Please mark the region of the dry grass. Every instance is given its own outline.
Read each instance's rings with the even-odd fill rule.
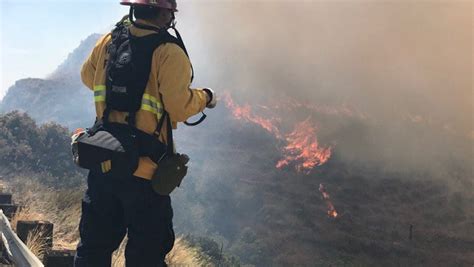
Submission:
[[[124,238],[124,239],[117,250],[113,253],[112,264],[113,267],[120,267],[125,266],[125,256],[124,256],[126,244],[127,242],[127,237]]]
[[[81,213],[81,200],[85,189],[68,190],[55,190],[25,177],[17,177],[10,182],[9,187],[13,190],[14,199],[23,206],[12,219],[12,226],[16,228],[16,223],[20,220],[47,220],[54,224],[54,249],[75,249],[79,240],[78,226]],[[166,261],[171,266],[211,266],[206,258],[200,255],[199,250],[193,248],[182,238],[177,238],[174,248],[168,255]],[[46,245],[41,239],[41,233],[32,233],[28,238],[27,245],[40,259],[46,250]],[[119,267],[125,266],[124,252],[126,243],[126,238],[117,250],[113,256],[113,267]]]
[[[24,177],[19,177],[11,182],[11,188],[13,192],[15,200],[24,206],[14,217],[12,225],[16,226],[17,220],[47,220],[54,224],[54,232],[55,248],[60,249],[75,249],[79,237],[77,229],[81,210],[81,199],[83,194],[83,190],[56,190],[46,187],[39,183]]]
[[[188,242],[184,238],[179,237],[176,241],[172,251],[168,254],[166,258],[166,262],[171,266],[179,267],[190,266],[214,266],[208,262],[211,260],[205,258],[199,250],[190,246]]]
[[[166,261],[169,266],[182,267],[207,266],[214,266],[204,257],[203,257],[199,250],[190,246],[187,241],[182,238],[183,237],[178,237],[175,242],[173,249],[166,257]],[[112,267],[121,267],[125,266],[125,259],[124,255],[127,238],[125,238],[118,249],[114,252],[112,262]]]
[[[38,229],[28,234],[27,240],[26,243],[27,246],[31,251],[34,254],[40,259],[42,259],[49,248],[46,242],[43,237],[44,237],[44,233],[42,230]]]

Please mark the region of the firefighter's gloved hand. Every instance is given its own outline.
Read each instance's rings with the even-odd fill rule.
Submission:
[[[209,88],[204,88],[206,89],[202,89],[208,94],[208,99],[206,107],[211,109],[215,107],[217,103],[217,99],[216,94],[213,90]]]

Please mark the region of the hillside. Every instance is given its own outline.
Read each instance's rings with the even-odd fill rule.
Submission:
[[[404,7],[394,3],[363,5],[344,3],[341,9],[329,1],[307,1],[296,6],[289,2],[278,2],[274,7],[265,2],[248,5],[223,1],[212,5],[195,5],[195,9],[212,15],[202,17],[200,31],[190,31],[189,39],[199,43],[189,47],[196,69],[196,81],[215,88],[220,97],[217,109],[206,111],[208,119],[197,127],[179,126],[175,136],[178,151],[191,157],[188,174],[181,186],[172,194],[176,232],[184,235],[191,234],[190,243],[201,242],[214,254],[222,247],[225,252],[238,256],[243,265],[258,266],[474,266],[474,196],[473,157],[472,102],[464,98],[472,89],[468,52],[472,52],[465,34],[469,9],[462,5],[450,9],[424,3]],[[84,173],[71,165],[67,129],[89,126],[94,118],[92,96],[79,82],[79,67],[98,36],[93,35],[80,45],[48,79],[24,79],[11,88],[0,106],[2,112],[18,109],[29,113],[4,113],[0,120],[0,175],[15,182],[15,176],[26,177],[56,190],[84,190]],[[274,18],[289,15],[299,18],[285,25],[273,25]],[[293,33],[293,38],[281,38],[281,31]],[[60,124],[41,124],[52,119]],[[299,48],[287,52],[296,42]],[[228,23],[216,25],[217,18]],[[66,209],[76,207],[70,201]]]
[[[83,86],[80,80],[80,67],[94,46],[100,35],[94,34],[84,40],[47,79],[27,78],[17,81],[13,86],[8,89],[7,93],[0,103],[0,113],[4,113],[16,110],[26,112],[35,119],[38,123],[51,122],[56,122],[71,128],[83,127],[88,126],[93,123],[93,119],[95,115],[93,108],[92,93]]]
[[[176,220],[177,227],[222,237],[227,241],[231,251],[240,257],[244,262],[260,266],[430,266],[470,266],[474,261],[474,226],[470,223],[474,218],[474,208],[471,204],[474,200],[471,167],[461,159],[469,160],[469,154],[453,155],[451,151],[444,156],[438,155],[439,159],[437,168],[427,169],[420,159],[419,166],[409,165],[399,168],[405,161],[394,162],[396,157],[388,155],[375,148],[377,143],[370,135],[370,127],[366,123],[353,120],[328,136],[321,134],[320,139],[323,144],[334,138],[337,144],[329,161],[307,173],[296,173],[293,166],[280,170],[274,167],[281,156],[279,141],[264,129],[253,124],[235,120],[228,112],[222,110],[220,118],[212,117],[205,127],[192,130],[193,139],[182,134],[179,148],[190,155],[193,161],[191,174],[186,178],[182,189],[174,195],[176,216],[187,220]],[[328,207],[319,190],[321,183],[325,186],[339,215],[336,219],[328,216]],[[420,146],[406,147],[407,161],[416,155],[414,151]],[[413,144],[423,144],[422,140],[414,139]],[[374,151],[367,150],[365,146],[373,146]],[[437,149],[448,147],[439,143]],[[413,226],[412,239],[408,231]],[[393,165],[386,164],[388,160],[393,160]],[[335,120],[333,116],[321,116]],[[425,131],[415,126],[421,132]]]
[[[191,155],[190,172],[179,189],[173,195],[176,232],[211,238],[223,244],[226,251],[238,256],[243,263],[258,266],[309,265],[314,264],[340,266],[348,265],[363,266],[387,265],[396,266],[470,266],[474,259],[474,228],[471,223],[474,217],[472,183],[468,171],[453,161],[448,179],[439,179],[429,172],[417,172],[406,170],[394,171],[385,169],[371,163],[349,162],[341,157],[337,148],[329,162],[308,173],[297,173],[292,167],[281,170],[274,168],[280,154],[278,143],[273,136],[260,127],[234,120],[229,112],[223,110],[218,117],[211,116],[205,127],[192,129],[193,139],[187,138],[189,129],[179,132],[177,138],[180,151]],[[18,189],[42,188],[34,182],[72,190],[65,177],[52,179],[45,176],[31,175],[36,179],[24,186],[14,186]],[[327,206],[319,191],[320,184],[324,184],[339,215],[335,218],[328,217]],[[23,145],[36,134],[19,136],[13,133],[3,134],[0,143],[11,143],[11,136],[17,136],[14,141]],[[9,114],[3,118],[3,129],[17,129],[10,121],[19,115]],[[67,143],[51,150],[64,152],[55,154],[62,155],[61,160],[69,160]],[[65,205],[68,210],[76,206],[72,201]],[[2,169],[9,166],[6,160],[1,160]],[[202,146],[197,144],[208,143],[214,139],[214,145]],[[227,120],[226,128],[216,127]],[[53,199],[61,202],[60,194]],[[20,176],[21,171],[17,171],[12,176]],[[414,229],[410,238],[410,225]],[[8,153],[16,150],[14,145]],[[349,126],[344,131],[356,128]],[[54,135],[63,135],[62,130]]]

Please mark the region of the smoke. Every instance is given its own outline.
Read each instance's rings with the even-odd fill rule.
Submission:
[[[354,131],[353,135],[346,133],[346,140],[335,140],[340,143],[335,153],[350,159],[383,160],[395,169],[406,166],[430,168],[441,165],[449,158],[457,164],[472,165],[473,124],[472,65],[472,1],[433,2],[429,1],[401,1],[395,2],[347,1],[182,1],[178,18],[178,28],[182,31],[196,70],[195,86],[210,86],[220,91],[227,90],[240,101],[256,104],[291,98],[317,105],[349,105],[369,115],[371,128],[364,128],[368,122],[350,129],[347,125],[341,131]],[[336,127],[326,123],[320,127]],[[329,131],[326,140],[332,140]]]

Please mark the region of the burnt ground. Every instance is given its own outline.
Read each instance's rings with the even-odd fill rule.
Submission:
[[[471,266],[474,262],[474,209],[472,205],[474,198],[466,192],[454,191],[441,182],[428,179],[421,174],[410,176],[392,173],[388,174],[361,168],[352,168],[342,165],[331,164],[309,177],[302,176],[281,178],[277,186],[268,185],[269,189],[265,191],[265,202],[261,211],[261,222],[256,231],[257,235],[265,236],[270,244],[269,249],[275,257],[270,264],[284,265],[303,264],[301,265],[366,266]],[[326,216],[327,209],[318,190],[319,182],[324,183],[339,214],[336,219]],[[410,238],[410,227],[412,231]]]
[[[328,163],[313,170],[308,174],[297,173],[291,166],[282,170],[275,169],[275,164],[281,157],[278,144],[264,131],[256,126],[228,121],[209,122],[209,128],[194,128],[192,138],[178,135],[179,149],[191,156],[190,171],[181,188],[173,195],[176,229],[198,235],[211,236],[223,244],[226,251],[238,256],[244,264],[260,266],[472,266],[474,261],[474,199],[472,173],[455,165],[446,167],[447,171],[441,174],[409,168],[397,170],[386,168],[383,164],[361,160],[351,161],[341,157],[340,149],[348,148],[340,141]],[[336,219],[327,217],[327,207],[318,189],[320,182],[324,184],[339,214]],[[412,229],[412,235],[410,240],[410,225]]]

